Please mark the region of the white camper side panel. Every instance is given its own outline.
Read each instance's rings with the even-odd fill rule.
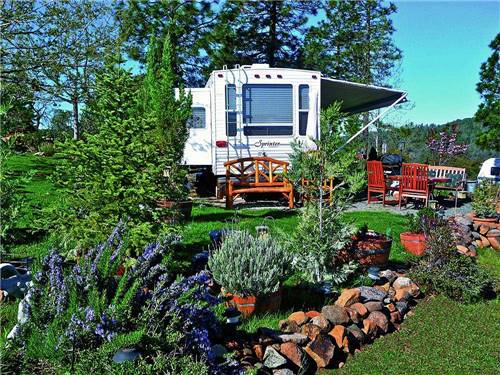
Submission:
[[[208,166],[212,165],[212,123],[211,92],[210,88],[192,88],[187,90],[192,94],[192,105],[193,115],[190,121],[190,133],[184,151],[184,160],[187,165],[196,166]]]
[[[211,82],[213,93],[213,140],[214,156],[212,168],[215,175],[220,176],[225,174],[224,162],[243,157],[249,157],[266,156],[280,160],[289,161],[289,156],[292,151],[291,143],[295,140],[299,140],[310,146],[309,138],[316,138],[318,134],[320,107],[320,86],[321,76],[319,72],[292,69],[270,68],[248,68],[244,69],[243,73],[235,69],[216,71],[212,73]],[[242,88],[243,84],[262,84],[291,85],[293,101],[293,135],[245,135],[244,128],[242,97]],[[236,110],[237,114],[237,129],[236,136],[226,136],[226,83],[234,83],[241,88],[237,89],[237,101],[240,100]],[[306,135],[299,135],[299,85],[309,85],[309,100]],[[228,141],[228,147],[216,147],[216,141]]]

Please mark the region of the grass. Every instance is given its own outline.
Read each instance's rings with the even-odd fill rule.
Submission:
[[[499,325],[500,311],[498,301],[472,305],[463,305],[442,297],[436,297],[419,305],[414,316],[405,321],[402,331],[382,338],[349,360],[340,373],[351,374],[383,373],[390,374],[488,374],[498,373],[499,353]],[[16,155],[8,162],[18,175],[32,171],[33,178],[21,188],[26,201],[17,228],[22,236],[20,241],[8,249],[12,254],[40,257],[46,254],[55,242],[56,238],[36,229],[36,223],[44,214],[44,209],[61,205],[64,199],[49,178],[57,162],[53,159],[31,155]],[[255,225],[269,225],[271,233],[292,234],[298,223],[297,211],[269,209],[243,209],[231,211],[201,203],[195,203],[191,220],[182,227],[183,247],[179,255],[187,261],[193,254],[209,247],[210,239],[208,234],[210,230],[235,227],[255,233]],[[285,282],[282,309],[278,313],[253,317],[244,321],[240,328],[254,333],[258,327],[277,328],[279,320],[286,318],[291,311],[317,309],[331,302],[305,289],[298,288],[296,280],[292,278]],[[345,218],[361,226],[366,223],[370,229],[385,233],[390,229],[393,239],[390,261],[399,265],[416,259],[402,249],[398,235],[406,229],[406,218],[401,215],[385,211],[370,210],[345,213]],[[17,302],[0,303],[0,346],[4,343],[6,335],[15,323],[17,308]],[[500,279],[500,254],[492,249],[479,250],[478,262]]]
[[[346,362],[346,366],[336,373],[343,374],[443,374],[498,374],[500,357],[499,345],[500,341],[500,304],[496,301],[471,305],[463,305],[443,297],[436,297],[418,305],[413,316],[404,321],[401,331],[378,339],[372,344]]]

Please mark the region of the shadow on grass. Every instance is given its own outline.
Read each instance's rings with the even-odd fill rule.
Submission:
[[[262,209],[263,213],[259,210],[254,213],[237,211],[238,210],[229,210],[222,212],[211,213],[207,214],[195,215],[191,218],[193,222],[225,222],[230,223],[234,219],[251,219],[271,217],[275,219],[289,218],[297,215],[296,211],[282,210],[278,211]]]

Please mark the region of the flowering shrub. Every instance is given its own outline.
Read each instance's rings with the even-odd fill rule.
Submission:
[[[434,227],[437,221],[437,214],[433,209],[429,208],[421,208],[417,213],[408,216],[408,231],[412,233],[421,233],[427,235],[432,227]]]
[[[412,268],[411,273],[412,276],[426,292],[434,292],[443,294],[453,299],[464,302],[474,302],[482,298],[494,283],[488,273],[477,264],[475,259],[458,253],[456,247],[456,235],[452,226],[445,219],[434,218],[426,239],[426,255]]]
[[[113,232],[106,242],[91,250],[87,257],[67,270],[61,256],[55,250],[46,256],[27,294],[25,311],[30,319],[20,327],[20,333],[13,344],[27,368],[33,368],[34,363],[49,363],[54,368],[79,368],[79,373],[106,369],[110,366],[122,366],[118,364],[110,365],[114,351],[124,348],[119,343],[138,348],[142,355],[137,360],[146,373],[161,371],[157,367],[159,362],[152,366],[158,356],[170,357],[169,368],[176,368],[175,361],[182,356],[183,366],[187,366],[185,358],[190,358],[198,373],[229,373],[238,371],[238,366],[227,360],[218,360],[212,350],[212,341],[220,336],[220,326],[213,309],[220,301],[209,293],[210,275],[204,272],[174,282],[165,261],[172,246],[179,239],[172,237],[147,245],[135,264],[120,277],[117,272],[124,259],[125,243],[123,236],[124,226],[120,224]],[[104,353],[98,360],[91,354],[92,350]]]
[[[437,155],[437,161],[439,165],[444,165],[452,157],[464,154],[468,151],[469,145],[465,144],[461,144],[457,143],[458,128],[454,128],[451,132],[441,131],[438,136],[433,137],[428,140],[427,144],[430,150]]]

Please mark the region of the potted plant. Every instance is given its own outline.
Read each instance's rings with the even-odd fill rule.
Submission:
[[[401,243],[407,252],[417,256],[421,256],[425,253],[426,247],[426,234],[433,221],[437,216],[434,210],[427,208],[425,208],[420,210],[417,214],[409,215],[408,222],[409,231],[401,233],[400,236]]]
[[[500,190],[500,187],[487,180],[481,182],[476,188],[472,198],[472,206],[473,210],[472,219],[474,223],[479,225],[484,224],[488,225],[495,224],[498,220],[497,212],[498,198]]]
[[[353,237],[352,248],[360,265],[364,266],[381,265],[383,266],[387,264],[389,257],[392,244],[392,238],[388,235],[376,232],[372,230],[368,230],[368,226],[364,224]]]
[[[246,317],[258,313],[278,311],[281,303],[282,283],[288,275],[291,257],[271,236],[256,238],[246,231],[231,231],[225,236],[219,248],[214,251],[209,257],[208,264],[215,281],[221,285],[228,300],[228,305],[234,306]]]

